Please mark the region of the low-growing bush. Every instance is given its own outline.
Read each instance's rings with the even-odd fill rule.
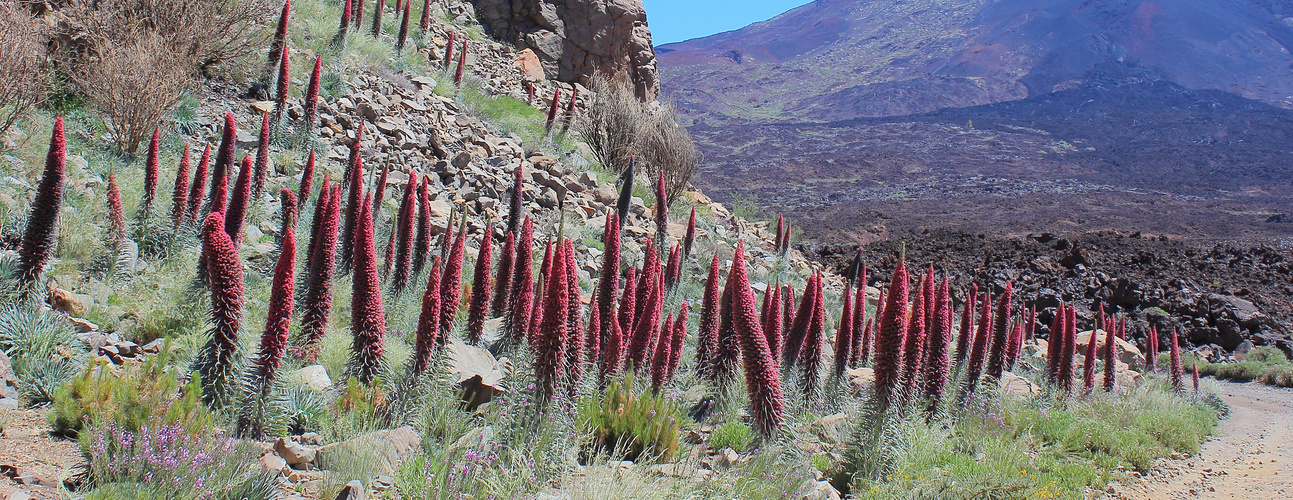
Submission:
[[[727,422],[712,431],[709,437],[709,448],[715,450],[720,450],[726,448],[731,448],[738,452],[743,452],[747,450],[757,437],[751,428],[747,425],[741,422]]]
[[[89,427],[88,433],[91,437],[87,455],[90,483],[98,487],[88,498],[165,498],[171,500],[206,499],[250,500],[274,498],[273,472],[264,470],[256,458],[261,450],[252,444],[228,437],[206,425],[193,429],[181,423],[166,423],[164,418],[154,418],[138,429],[132,431],[113,422]]]
[[[1198,369],[1200,376],[1212,376],[1220,379],[1247,382],[1254,381],[1269,385],[1288,388],[1293,387],[1293,366],[1283,352],[1275,348],[1264,346],[1255,348],[1248,352],[1243,361],[1223,363],[1212,363],[1196,359],[1192,354],[1182,354],[1182,362],[1187,371],[1197,362]],[[1159,356],[1165,360],[1164,355]]]
[[[680,423],[683,416],[679,404],[661,395],[653,395],[649,391],[635,392],[633,372],[629,371],[621,379],[612,381],[603,396],[589,396],[582,399],[578,406],[578,414],[581,427],[593,437],[593,451],[615,457],[621,456],[626,460],[651,457],[670,460],[677,452]]]
[[[105,114],[115,144],[124,152],[133,154],[144,139],[172,113],[184,91],[191,85],[192,70],[174,47],[157,34],[141,33],[130,39],[106,39],[101,41],[97,54],[83,58],[74,67],[71,77],[79,89],[93,105]]]
[[[59,387],[81,369],[86,357],[85,344],[78,339],[69,322],[60,314],[40,309],[34,305],[14,304],[0,308],[0,349],[10,358],[11,366],[17,378],[21,395],[28,404],[36,404],[51,401]]]

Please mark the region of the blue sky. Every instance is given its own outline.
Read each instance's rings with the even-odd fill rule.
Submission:
[[[754,22],[766,20],[790,9],[810,2],[810,0],[643,0],[647,14],[647,21],[652,32],[653,44],[660,45],[700,37],[741,28]]]

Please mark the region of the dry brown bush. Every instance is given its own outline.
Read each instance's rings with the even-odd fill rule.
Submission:
[[[45,48],[46,35],[44,25],[25,11],[18,2],[10,0],[0,0],[0,83],[0,127],[0,137],[26,111],[44,100],[49,80],[49,71]]]
[[[172,111],[191,81],[191,67],[159,35],[143,33],[134,35],[134,39],[124,43],[113,41],[102,41],[97,55],[86,56],[74,66],[70,78],[91,104],[104,113],[114,142],[126,153],[134,153],[140,144]]]
[[[667,197],[670,203],[685,190],[698,162],[698,151],[688,132],[678,123],[675,109],[671,105],[660,103],[644,103],[637,99],[629,85],[623,81],[608,79],[601,75],[594,75],[588,84],[591,94],[585,115],[579,123],[578,131],[603,167],[619,172],[627,168],[630,157],[636,157],[639,170],[653,186],[660,173],[664,173]]]

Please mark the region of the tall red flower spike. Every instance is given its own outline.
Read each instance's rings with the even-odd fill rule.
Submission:
[[[270,67],[279,60],[281,52],[285,52],[287,31],[290,14],[291,3],[290,0],[285,0],[270,48],[267,61],[265,66]]]
[[[451,30],[448,34],[448,41],[445,47],[445,69],[448,69],[449,65],[453,63],[453,52],[456,39],[456,33]]]
[[[933,305],[926,303],[923,288],[917,290],[912,307],[905,339],[900,384],[907,391],[903,394],[910,395],[916,387],[916,380],[921,372],[924,345],[927,334],[925,321],[927,317],[926,309]],[[923,284],[925,279],[921,278],[918,284]]]
[[[19,264],[17,275],[20,282],[27,286],[34,285],[39,279],[41,273],[50,256],[51,250],[55,242],[55,237],[66,178],[66,169],[65,165],[66,151],[63,120],[57,116],[51,138],[44,170],[35,196],[22,239]]]
[[[551,129],[556,119],[560,104],[560,88],[556,88],[551,102],[546,122],[546,128]]]
[[[275,107],[276,121],[280,120],[286,110],[288,93],[290,85],[290,50],[283,50],[281,56],[276,92]]]
[[[309,273],[316,268],[317,262],[316,254],[320,241],[320,231],[330,198],[329,190],[330,180],[329,174],[325,173],[323,182],[320,186],[319,195],[316,201],[306,251],[306,260],[303,271],[304,275],[300,281],[301,285],[296,294],[304,299],[307,294],[310,286]]]
[[[431,11],[430,4],[430,0],[424,0],[419,25],[420,34],[421,33],[425,35],[429,29],[430,25],[430,15]]]
[[[1092,329],[1088,341],[1088,345],[1084,354],[1083,371],[1083,396],[1094,392],[1095,380],[1094,376],[1096,362],[1098,354],[1097,349],[1099,340],[1098,334],[1101,330]]]
[[[187,207],[185,211],[185,217],[188,222],[196,222],[198,217],[205,191],[210,162],[211,147],[208,143],[205,147],[197,168],[194,172],[192,182],[189,186],[189,190],[187,198]]]
[[[963,304],[959,333],[957,339],[957,344],[955,357],[955,361],[958,365],[964,361],[968,352],[970,341],[973,337],[973,328],[974,312],[975,308],[978,303],[977,290],[977,284],[971,284],[971,288]]]
[[[996,309],[996,315],[993,322],[993,334],[986,374],[995,380],[999,380],[1005,364],[1005,357],[1008,341],[1007,336],[1010,332],[1010,311],[1012,306],[1013,290],[1012,283],[1007,282],[1003,295],[999,299]]]
[[[439,333],[440,303],[440,292],[439,288],[440,274],[440,263],[438,255],[434,260],[426,282],[426,286],[422,300],[420,313],[417,325],[412,371],[415,374],[423,374],[429,366],[432,352],[438,344],[437,337]]]
[[[552,395],[561,379],[563,366],[566,361],[566,354],[565,350],[568,333],[569,287],[560,285],[565,274],[565,258],[553,258],[550,271],[545,277],[543,311],[542,319],[536,339],[536,355],[534,364],[538,399],[545,402]]]
[[[598,304],[595,297],[591,301],[589,311],[590,315],[583,341],[585,348],[585,354],[582,359],[582,362],[587,363],[590,368],[600,366],[601,360],[601,352],[604,347],[600,330],[600,312]]]
[[[844,291],[839,326],[836,332],[833,373],[836,381],[842,377],[847,366],[853,343],[853,335],[852,331],[853,321],[852,317],[853,309],[852,294],[847,286]]]
[[[639,276],[638,293],[646,295],[650,295],[650,290],[643,287],[643,283],[648,282],[653,284],[658,280],[659,258],[656,247],[648,244],[642,270]],[[636,302],[636,307],[634,313],[634,326],[633,331],[636,332],[636,327],[642,320],[645,317],[644,312],[647,306],[647,302],[640,300]]]
[[[666,380],[668,369],[669,360],[671,356],[673,321],[673,315],[671,311],[667,316],[658,333],[656,345],[653,350],[651,373],[652,387],[653,394],[658,394],[660,389]]]
[[[258,143],[251,194],[253,200],[259,199],[264,188],[267,177],[269,164],[269,154],[270,126],[269,113],[263,113],[262,126],[258,139]]]
[[[922,292],[925,308],[925,316],[926,338],[929,334],[929,329],[931,329],[935,321],[934,316],[935,313],[934,308],[936,288],[935,272],[933,266],[930,265],[924,277]],[[922,345],[922,354],[924,347],[923,342]],[[920,359],[923,361],[923,355]]]
[[[572,90],[571,96],[566,107],[566,115],[567,125],[572,122],[577,108],[578,92],[578,88],[576,85]]]
[[[586,356],[587,345],[584,341],[584,335],[583,314],[581,304],[582,291],[579,285],[578,276],[578,267],[575,259],[573,242],[568,238],[563,240],[563,251],[560,256],[565,260],[565,277],[560,283],[567,287],[569,298],[567,316],[567,340],[566,344],[568,375],[565,381],[574,396],[583,374],[583,360]]]
[[[764,327],[765,339],[769,346],[770,351],[776,356],[781,342],[782,318],[781,306],[782,302],[781,295],[783,293],[781,288],[778,284],[769,305],[767,315],[768,319],[765,323]]]
[[[738,336],[733,320],[733,306],[734,286],[730,271],[720,297],[718,339],[716,348],[711,358],[711,372],[710,377],[715,386],[720,386],[729,382],[735,377],[738,361],[741,354],[741,340]]]
[[[797,311],[792,329],[788,331],[784,339],[785,343],[783,347],[782,358],[782,368],[788,370],[800,359],[800,351],[807,335],[813,319],[813,309],[816,305],[816,299],[815,294],[817,289],[815,284],[819,276],[814,274],[809,279],[805,287],[804,293]]]
[[[308,282],[303,299],[303,310],[301,336],[304,340],[296,356],[313,361],[317,356],[319,344],[326,331],[329,321],[333,296],[333,280],[335,273],[335,253],[340,213],[340,200],[341,190],[335,185],[329,186],[325,179],[318,204],[323,206],[322,211],[316,210],[316,218],[320,218],[318,240],[312,252],[312,266],[309,270]],[[326,200],[322,197],[325,192],[328,196]]]
[[[454,81],[456,87],[461,87],[462,83],[465,65],[465,60],[467,52],[467,40],[465,37],[462,41],[461,49],[458,55],[457,67],[455,71]]]
[[[523,174],[524,170],[523,166],[518,165],[513,172],[513,185],[510,191],[510,196],[509,209],[507,223],[507,232],[512,233],[518,232],[523,218],[524,208],[524,189]]]
[[[688,312],[689,307],[687,302],[683,301],[680,305],[679,311],[674,320],[670,352],[671,353],[666,380],[672,380],[676,373],[681,358],[681,354],[686,335]]]
[[[352,151],[353,159],[349,169],[348,185],[350,186],[349,190],[344,222],[340,236],[341,252],[339,266],[342,274],[349,272],[353,259],[354,251],[353,245],[354,235],[358,214],[363,211],[364,196],[363,181],[363,162],[362,157]]]
[[[1060,354],[1060,363],[1058,375],[1060,385],[1063,391],[1067,394],[1072,393],[1073,377],[1073,360],[1075,355],[1076,343],[1076,309],[1070,305],[1065,312],[1064,339]]]
[[[732,323],[741,347],[741,354],[750,403],[750,413],[756,431],[767,438],[775,437],[779,430],[784,411],[781,379],[775,359],[767,345],[759,324],[758,313],[746,270],[743,242],[739,242],[736,248],[729,280],[732,292]]]
[[[665,187],[664,172],[662,168],[658,174],[655,190],[656,201],[654,215],[656,226],[655,245],[662,250],[667,247],[668,235],[668,211],[669,201]]]
[[[418,203],[416,234],[413,253],[413,275],[421,274],[430,251],[431,237],[431,218],[429,188],[430,178],[420,181],[417,195]]]
[[[239,351],[238,333],[242,323],[244,298],[243,270],[236,247],[225,231],[223,214],[216,212],[207,217],[203,231],[203,250],[206,255],[208,278],[211,294],[211,338],[199,353],[194,363],[201,376],[204,403],[219,406],[229,402],[235,373],[235,358]]]
[[[512,295],[510,299],[511,307],[507,328],[508,343],[513,346],[517,345],[528,338],[528,322],[532,312],[531,307],[534,297],[533,258],[533,223],[530,217],[526,217],[517,246],[517,251],[514,265],[512,291]]]
[[[617,320],[611,312],[619,286],[621,257],[620,232],[617,218],[609,215],[606,219],[603,236],[603,245],[604,249],[602,267],[596,292],[595,299],[600,308],[598,330],[601,334],[601,343],[607,343],[612,329],[611,324]],[[603,371],[608,369],[604,366]]]
[[[630,266],[625,277],[625,285],[618,304],[619,309],[617,321],[624,336],[621,346],[626,355],[632,343],[633,327],[636,320],[635,313],[637,305],[636,270]],[[628,360],[622,358],[622,363]]]
[[[507,233],[494,280],[493,296],[491,300],[490,317],[501,317],[507,308],[511,292],[511,286],[516,247],[515,233]]]
[[[854,309],[851,316],[853,322],[850,333],[851,339],[850,355],[848,362],[849,366],[857,367],[864,363],[863,358],[864,345],[870,340],[868,336],[864,334],[864,327],[867,321],[866,306],[867,299],[866,292],[866,268],[864,267],[861,274],[862,278],[858,283],[853,302]]]
[[[607,379],[620,369],[622,364],[624,340],[622,331],[619,320],[613,320],[607,323],[612,330],[605,336],[606,342],[601,354],[602,356],[601,369],[599,373],[599,386],[604,384]],[[614,305],[608,310],[611,315],[615,316],[617,311]]]
[[[116,180],[115,173],[110,172],[108,180],[107,197],[107,202],[109,225],[109,229],[108,242],[115,253],[125,238],[125,223],[122,204],[119,189]]]
[[[978,325],[971,350],[967,372],[966,384],[969,388],[967,392],[972,392],[977,385],[982,374],[989,347],[990,338],[993,326],[992,307],[990,292],[985,291],[982,297]]]
[[[681,276],[681,261],[680,248],[675,244],[670,250],[668,261],[666,266],[665,277],[663,281],[667,289],[672,289],[677,283]]]
[[[1113,392],[1115,384],[1116,366],[1116,342],[1112,331],[1107,331],[1105,338],[1105,348],[1103,352],[1104,364],[1105,362],[1103,386],[1105,392]]]
[[[151,209],[156,196],[159,179],[160,130],[156,127],[149,144],[147,160],[145,166],[144,191],[140,204],[140,214],[146,219],[151,213]]]
[[[297,194],[300,206],[303,207],[308,201],[311,195],[312,181],[316,167],[316,156],[315,152],[312,148],[308,155],[306,165],[302,171],[301,178]]]
[[[1009,371],[1013,370],[1017,359],[1020,353],[1024,339],[1024,328],[1023,324],[1015,323],[1013,331],[1009,338],[1005,355],[1004,366],[1004,370]]]
[[[647,293],[644,310],[641,317],[637,318],[629,349],[630,359],[635,370],[647,370],[649,366],[652,343],[659,327],[662,297],[658,278],[652,273],[645,271],[639,285],[639,293]],[[645,292],[642,288],[646,288]]]
[[[489,228],[486,228],[485,234],[483,234],[475,265],[470,302],[468,307],[467,342],[474,345],[481,343],[485,322],[489,312],[490,302],[492,295],[490,273],[492,265],[492,239]]]
[[[932,413],[936,408],[943,395],[950,368],[950,362],[948,348],[951,341],[953,318],[953,309],[950,299],[950,290],[949,279],[944,277],[936,293],[936,300],[933,307],[934,312],[934,322],[930,327],[930,334],[928,339],[927,358],[923,371],[924,386],[923,394],[928,402],[927,412]]]
[[[259,387],[262,395],[274,379],[287,346],[294,303],[294,274],[296,250],[296,244],[293,224],[286,223],[273,276],[265,330],[261,338],[259,356],[254,369],[257,378],[255,382]],[[283,187],[281,194],[284,206],[296,204],[295,194]],[[285,209],[285,218],[291,219],[291,212]]]
[[[313,133],[318,113],[318,98],[321,81],[321,56],[317,56],[316,60],[307,88],[303,105],[304,109],[304,123],[307,131]]]
[[[217,154],[214,166],[211,170],[211,183],[206,202],[207,207],[202,217],[212,212],[223,212],[226,203],[228,170],[236,160],[235,155],[237,126],[232,112],[227,112],[224,121],[221,141],[217,149]]]
[[[184,220],[187,203],[190,163],[190,153],[188,144],[184,143],[182,150],[181,157],[173,188],[171,216],[173,223],[173,227],[178,227]]]
[[[399,228],[398,245],[396,249],[396,265],[393,277],[393,288],[397,293],[405,287],[411,278],[411,270],[414,239],[414,233],[416,229],[415,220],[415,212],[417,208],[416,194],[419,190],[417,177],[412,177],[406,186],[404,199],[399,216]],[[489,269],[485,269],[486,275]]]
[[[775,230],[774,247],[775,251],[780,252],[783,243],[782,241],[785,224],[784,223],[784,214],[778,214],[778,216]]]
[[[1170,378],[1173,389],[1177,391],[1183,391],[1183,371],[1180,352],[1178,332],[1173,329],[1170,350],[1171,369]]]
[[[376,224],[384,203],[384,195],[387,188],[387,182],[390,164],[384,162],[382,170],[374,187],[373,218],[374,224]]]
[[[533,106],[533,103],[535,95],[535,88],[532,82],[526,82],[527,96],[527,105]]]
[[[403,13],[401,22],[397,37],[396,48],[397,51],[402,51],[406,43],[408,35],[410,15],[410,8],[411,0],[408,0],[403,6]]]
[[[683,243],[682,256],[684,260],[689,259],[696,237],[696,211],[694,206],[691,211]]]
[[[775,357],[781,356],[784,350],[784,335],[792,329],[795,321],[795,296],[792,284],[784,284],[782,290],[781,296],[782,304],[782,312],[783,318],[781,330],[782,335],[778,336],[776,344],[769,342],[770,349]]]
[[[815,394],[818,382],[824,332],[825,317],[823,301],[822,280],[819,272],[814,282],[814,302],[811,321],[801,349],[800,364],[803,368],[802,379],[802,384],[806,398]]]
[[[1200,388],[1200,378],[1199,371],[1197,365],[1197,359],[1192,361],[1192,373],[1193,389],[1196,396],[1199,392]]]
[[[712,259],[705,285],[704,293],[701,306],[701,315],[698,334],[697,349],[695,361],[698,374],[705,378],[713,374],[711,365],[718,348],[718,338],[720,323],[719,313],[721,294],[719,287],[719,258],[716,252]]]
[[[359,121],[354,140],[349,143],[349,154],[346,165],[346,169],[342,176],[342,189],[348,189],[350,185],[356,161],[361,158],[361,153],[365,124],[365,120],[357,120]]]
[[[240,245],[242,240],[242,232],[248,208],[252,166],[250,157],[244,157],[241,168],[225,217],[225,228],[235,246]]]
[[[385,0],[377,0],[375,7],[371,29],[371,34],[373,38],[379,38],[382,33],[382,21],[385,8]]]
[[[355,266],[352,287],[352,353],[347,373],[366,385],[371,385],[380,372],[383,361],[384,338],[386,329],[374,243],[370,201],[365,199],[355,234]]]
[[[440,340],[442,344],[447,339],[447,334],[451,330],[460,307],[460,301],[462,289],[462,270],[464,261],[466,232],[465,227],[465,213],[463,223],[455,239],[442,276],[441,287],[442,310],[440,325],[442,335]]]
[[[894,272],[887,296],[887,301],[881,317],[876,338],[875,359],[874,365],[876,394],[882,404],[887,405],[901,374],[902,368],[903,345],[907,335],[908,285],[908,273],[904,262],[900,261],[898,267]]]
[[[1156,361],[1159,345],[1157,341],[1157,331],[1156,327],[1151,327],[1146,340],[1145,360],[1146,372],[1154,373],[1156,366]]]
[[[1059,356],[1064,344],[1065,310],[1065,306],[1061,304],[1056,310],[1050,329],[1050,333],[1047,339],[1048,344],[1047,349],[1047,380],[1053,384],[1058,384],[1059,362]]]
[[[533,348],[537,343],[537,337],[540,333],[539,329],[541,317],[543,313],[542,303],[546,296],[545,288],[551,283],[553,255],[553,243],[550,238],[545,244],[545,249],[543,258],[540,267],[540,272],[535,284],[536,292],[535,298],[536,302],[531,312],[530,326],[526,328],[530,336],[528,340]]]

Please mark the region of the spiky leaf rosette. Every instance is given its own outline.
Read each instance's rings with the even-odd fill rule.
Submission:
[[[951,340],[953,316],[953,310],[950,300],[950,290],[949,279],[945,277],[939,286],[933,308],[935,312],[933,325],[931,325],[927,351],[927,361],[924,366],[923,375],[924,382],[923,393],[928,403],[927,411],[933,413],[942,397],[950,366],[950,362],[948,348]]]
[[[313,133],[315,121],[317,119],[318,99],[319,90],[321,82],[321,56],[317,56],[316,61],[309,80],[303,104],[304,110],[304,126],[306,131]]]
[[[432,352],[438,344],[437,339],[439,332],[440,304],[440,293],[439,284],[441,271],[439,258],[436,257],[429,273],[421,305],[421,309],[417,325],[414,353],[411,371],[415,374],[423,374],[429,366]]]
[[[217,407],[228,403],[235,375],[239,346],[238,337],[243,317],[244,292],[243,271],[237,249],[224,228],[224,217],[217,211],[206,218],[203,233],[204,250],[208,269],[208,281],[211,292],[211,337],[195,359],[194,367],[201,375],[204,402]]]
[[[990,337],[992,328],[991,297],[986,291],[982,297],[979,321],[968,362],[966,382],[967,392],[971,392],[976,388],[982,373],[989,346]]]
[[[352,294],[352,352],[347,373],[366,385],[371,385],[380,372],[383,362],[384,337],[386,329],[375,250],[371,217],[371,202],[365,199],[355,234],[355,264]]]
[[[467,338],[468,343],[475,345],[481,342],[484,329],[484,324],[488,316],[492,294],[490,275],[492,264],[492,238],[488,227],[481,242],[476,261],[472,285],[470,302],[468,307]]]
[[[266,63],[266,68],[272,68],[274,64],[278,62],[282,53],[285,52],[287,31],[290,14],[291,4],[290,0],[285,0],[280,15],[271,44]]]
[[[904,397],[909,396],[916,388],[918,376],[921,370],[924,346],[927,333],[925,320],[928,316],[926,312],[927,307],[933,306],[925,301],[925,295],[921,289],[917,289],[912,305],[904,346],[902,367],[900,383],[905,390]],[[917,284],[923,283],[923,278]]]
[[[561,92],[560,88],[554,89],[554,94],[550,104],[549,110],[546,121],[546,128],[550,130],[554,124],[560,107],[560,98]]]
[[[295,232],[292,225],[286,223],[273,276],[265,330],[261,338],[259,356],[254,369],[256,384],[262,390],[274,379],[287,345],[294,303],[294,274],[296,250]],[[280,193],[285,205],[295,205],[295,196],[290,190],[283,188]]]
[[[458,55],[457,66],[454,77],[455,86],[461,87],[463,78],[468,43],[466,38],[463,38],[461,45],[461,49]],[[551,125],[551,120],[549,120],[549,128]]]
[[[190,163],[190,152],[188,144],[184,143],[182,150],[181,157],[173,188],[171,215],[174,227],[178,228],[184,219],[187,203]]]
[[[813,317],[813,309],[816,305],[816,281],[819,277],[815,273],[809,280],[805,287],[804,293],[798,308],[793,326],[784,339],[785,343],[783,347],[782,360],[782,369],[789,370],[799,359],[802,346],[810,328]]]
[[[875,374],[876,394],[882,405],[886,405],[901,375],[903,344],[907,335],[908,285],[908,273],[904,262],[900,261],[898,267],[894,272],[888,292],[888,297],[881,317],[878,335],[876,339]]]
[[[22,241],[17,275],[20,282],[27,286],[33,285],[37,282],[54,246],[66,175],[66,147],[63,120],[57,116],[51,138],[44,169],[27,222]]]
[[[160,132],[160,128],[155,128],[149,144],[144,173],[144,191],[141,198],[139,214],[140,220],[145,220],[149,217],[156,195],[159,178]]]
[[[543,288],[544,297],[541,323],[537,331],[536,344],[535,370],[537,397],[540,401],[545,401],[552,395],[561,378],[566,358],[566,344],[568,335],[569,287],[562,285],[566,272],[565,268],[566,264],[564,258],[553,258],[550,270],[544,277],[546,281]]]
[[[125,223],[120,193],[116,180],[115,173],[110,173],[109,176],[107,192],[107,204],[109,224],[109,231],[107,240],[115,253],[125,238]]]
[[[253,166],[249,157],[244,157],[241,168],[225,217],[225,228],[235,246],[240,245],[242,238],[242,232],[249,204],[251,175]]]
[[[412,278],[411,271],[413,252],[417,204],[416,194],[419,190],[417,177],[412,177],[406,186],[403,200],[398,217],[398,235],[395,260],[395,271],[393,277],[393,290],[399,294]]]
[[[1178,332],[1173,329],[1170,347],[1170,359],[1171,363],[1170,374],[1170,378],[1173,389],[1179,392],[1184,390],[1183,381],[1183,370],[1180,352]]]
[[[349,186],[348,199],[345,211],[345,217],[340,238],[340,247],[341,251],[339,265],[341,274],[349,273],[354,253],[353,243],[358,213],[362,211],[363,199],[363,159],[352,149],[353,158],[349,169],[347,182]]]
[[[812,286],[816,288],[814,292],[814,303],[812,311],[812,317],[807,334],[804,339],[799,364],[802,368],[802,384],[806,398],[812,397],[815,393],[818,382],[825,325],[825,315],[821,277],[819,273]]]
[[[313,250],[312,267],[309,271],[308,282],[303,302],[303,312],[301,334],[302,341],[296,357],[312,361],[317,357],[319,345],[326,331],[330,316],[333,294],[333,280],[335,272],[335,252],[340,213],[340,189],[334,186],[329,189],[326,179],[319,203],[323,206],[322,211],[316,210],[316,215],[319,219],[318,241]],[[325,192],[328,196],[326,202],[322,196]]]
[[[280,121],[283,115],[286,110],[287,104],[288,91],[290,86],[290,50],[283,50],[281,55],[276,90],[275,108],[276,122]]]
[[[974,309],[978,303],[977,290],[977,284],[971,284],[971,288],[963,304],[959,332],[957,338],[955,361],[958,365],[964,361],[968,352],[970,341],[973,337],[973,331]]]
[[[756,301],[750,286],[746,268],[743,242],[739,242],[736,248],[731,272],[728,277],[732,294],[732,319],[733,327],[739,340],[750,404],[750,413],[756,430],[765,438],[773,439],[779,431],[784,412],[781,379],[776,362],[767,344],[759,323]]]
[[[419,275],[424,267],[430,250],[431,236],[430,232],[431,226],[430,217],[429,179],[420,181],[417,195],[418,203],[416,236],[414,244],[413,259],[413,275]]]
[[[506,236],[494,280],[493,296],[491,302],[490,317],[499,317],[505,314],[511,293],[512,276],[516,249],[515,233],[508,232]]]
[[[206,189],[206,185],[210,162],[211,145],[207,144],[199,161],[197,168],[194,172],[192,182],[189,186],[189,190],[187,198],[187,206],[185,210],[185,217],[188,222],[196,222],[199,215],[204,194]]]
[[[315,152],[312,148],[308,155],[306,164],[302,171],[302,174],[297,194],[297,198],[300,202],[300,206],[304,206],[308,201],[310,197],[312,186],[312,181],[316,166],[316,156]]]
[[[717,354],[720,322],[720,308],[721,292],[719,288],[719,258],[716,253],[712,258],[701,305],[701,315],[698,334],[697,349],[695,362],[698,373],[705,378],[709,378],[712,374],[713,357]]]
[[[1012,283],[1007,282],[1005,289],[996,306],[996,315],[993,322],[993,335],[986,374],[994,380],[999,380],[1005,364],[1005,358],[1010,330],[1010,313],[1012,305],[1013,291]]]
[[[689,259],[696,237],[696,212],[695,207],[693,207],[690,214],[687,228],[684,239],[682,254],[683,260]]]
[[[533,257],[533,221],[527,216],[520,232],[520,239],[518,243],[513,275],[512,294],[509,300],[510,308],[506,333],[507,343],[511,346],[516,346],[528,337],[528,322],[532,312],[531,308],[534,298]]]
[[[1059,368],[1057,376],[1061,388],[1066,394],[1072,392],[1073,374],[1073,361],[1076,345],[1076,309],[1069,305],[1065,311],[1063,343],[1059,355]]]
[[[1112,331],[1107,331],[1105,338],[1105,348],[1103,351],[1104,369],[1103,388],[1105,392],[1113,392],[1115,385],[1115,373],[1116,367],[1115,350],[1115,339]],[[1196,377],[1196,391],[1197,389],[1197,375]]]
[[[852,331],[853,321],[852,317],[853,309],[852,295],[847,287],[844,291],[839,326],[836,332],[833,372],[832,373],[836,380],[841,378],[847,366],[853,342],[853,335]]]
[[[463,216],[463,224],[455,238],[451,251],[445,265],[445,270],[442,276],[441,289],[442,309],[440,327],[442,335],[441,342],[447,340],[442,336],[448,333],[453,326],[455,318],[459,310],[462,287],[462,273],[465,251],[465,215]]]

